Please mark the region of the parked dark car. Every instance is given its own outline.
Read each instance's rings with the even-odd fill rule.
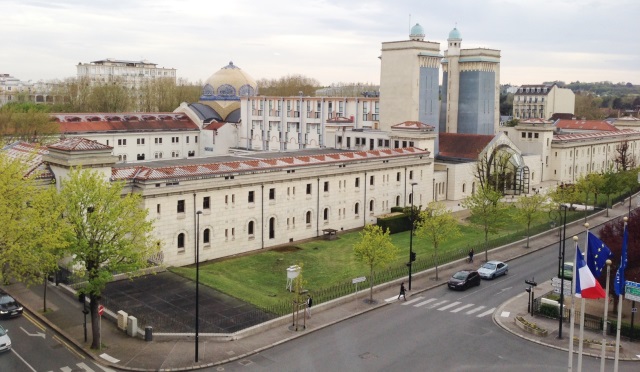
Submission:
[[[5,319],[20,316],[23,312],[23,307],[15,299],[5,292],[0,290],[0,317]]]
[[[457,272],[449,279],[448,284],[449,289],[464,290],[472,286],[476,286],[480,285],[480,276],[477,271],[473,270],[462,270]]]

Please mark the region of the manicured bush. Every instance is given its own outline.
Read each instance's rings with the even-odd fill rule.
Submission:
[[[541,304],[539,310],[539,314],[550,318],[558,318],[559,314],[558,307],[548,304]]]
[[[388,228],[392,235],[399,232],[407,231],[411,229],[411,224],[407,215],[397,215],[393,216],[384,218],[377,218],[377,223],[385,232]]]

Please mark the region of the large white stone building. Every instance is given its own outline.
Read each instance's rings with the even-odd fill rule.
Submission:
[[[78,63],[77,67],[77,77],[80,79],[84,78],[89,80],[92,84],[102,84],[112,82],[117,82],[122,84],[131,89],[139,89],[145,81],[162,78],[171,79],[174,83],[176,80],[176,69],[160,67],[155,63],[150,62],[146,60],[137,61],[119,60],[111,58],[101,60],[93,61],[89,63]]]
[[[555,114],[574,114],[575,110],[575,95],[569,88],[560,88],[555,84],[543,85],[526,85],[520,86],[514,95],[513,104],[513,117],[517,119],[530,119],[534,118],[549,119]]]

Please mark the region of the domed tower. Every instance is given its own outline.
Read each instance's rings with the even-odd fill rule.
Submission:
[[[410,35],[410,40],[420,41],[424,41],[425,33],[424,34],[424,29],[419,23],[415,23],[417,24],[411,28]]]
[[[240,120],[240,97],[255,96],[258,90],[255,80],[248,74],[231,62],[229,64],[213,74],[207,79],[203,88],[199,103],[210,107],[218,114],[222,121],[237,122]]]

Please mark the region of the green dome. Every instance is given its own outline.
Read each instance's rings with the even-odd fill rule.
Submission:
[[[454,27],[454,28],[449,34],[448,40],[449,39],[462,39],[461,34],[458,29]]]
[[[416,25],[411,28],[410,38],[411,37],[423,37],[425,36],[423,27],[418,23],[416,23]]]

